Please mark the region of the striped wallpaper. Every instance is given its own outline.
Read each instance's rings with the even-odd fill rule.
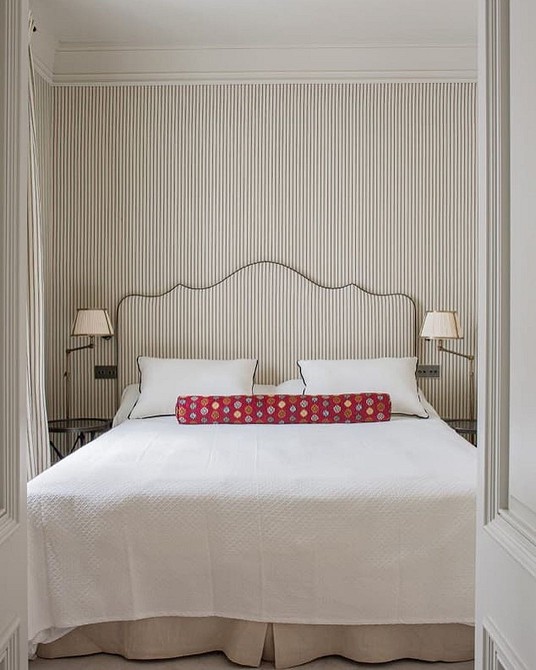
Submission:
[[[47,278],[47,390],[50,418],[63,416],[64,349],[79,343],[67,337],[77,307],[104,306],[113,314],[120,297],[132,291],[162,291],[178,281],[198,285],[209,284],[248,262],[266,259],[280,261],[327,285],[354,281],[376,291],[403,291],[415,297],[421,316],[427,308],[459,309],[466,339],[452,345],[470,353],[475,349],[476,130],[475,83],[289,84],[218,84],[162,86],[57,86],[51,89],[41,81],[38,92],[44,115],[52,98],[52,127],[42,136],[43,155],[50,201],[46,246]],[[73,354],[73,411],[82,416],[111,416],[115,408],[114,382],[92,380],[92,365],[114,362],[114,343],[99,341],[95,350]],[[420,343],[421,361],[442,364],[442,378],[425,382],[424,390],[443,416],[467,416],[470,408],[467,361],[436,352],[430,343]]]

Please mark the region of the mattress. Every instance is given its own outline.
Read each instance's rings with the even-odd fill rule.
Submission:
[[[429,419],[396,416],[390,423],[310,426],[179,426],[173,417],[126,421],[30,481],[28,489],[29,537],[29,635],[32,651],[38,642],[50,642],[79,626],[103,622],[132,621],[156,617],[219,617],[262,622],[339,625],[473,623],[473,603],[476,465],[474,448],[433,414]]]

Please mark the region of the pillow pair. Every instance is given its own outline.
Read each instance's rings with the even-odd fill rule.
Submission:
[[[166,359],[146,357],[138,357],[140,375],[140,397],[130,414],[130,418],[146,418],[158,416],[174,415],[177,396],[247,396],[254,393],[253,386],[257,363],[257,359],[215,360],[193,359]],[[350,393],[381,393],[390,395],[393,413],[414,415],[421,417],[428,417],[419,397],[415,375],[417,358],[381,358],[377,359],[337,360],[302,360],[298,361],[305,388],[304,395],[332,395]],[[295,389],[287,390],[281,385],[274,389],[274,393],[296,393]]]

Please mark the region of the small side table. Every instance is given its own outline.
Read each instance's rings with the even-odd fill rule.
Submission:
[[[60,419],[48,421],[48,426],[49,434],[70,434],[75,436],[75,440],[68,454],[63,454],[50,439],[50,446],[57,457],[61,460],[67,455],[72,453],[78,446],[82,446],[93,439],[99,434],[105,432],[111,428],[112,423],[111,419],[84,418],[73,418],[71,419]]]
[[[477,421],[473,419],[447,419],[449,418],[443,420],[459,434],[464,437],[475,446],[477,446]]]

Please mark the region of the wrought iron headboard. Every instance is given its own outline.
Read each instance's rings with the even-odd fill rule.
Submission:
[[[137,357],[141,355],[192,358],[258,358],[257,383],[274,383],[299,375],[295,360],[302,358],[340,358],[390,356],[415,356],[417,349],[417,310],[415,301],[403,292],[378,293],[353,283],[337,286],[327,286],[315,281],[299,271],[277,261],[258,261],[242,266],[213,284],[206,286],[190,286],[179,283],[161,293],[149,294],[134,293],[124,296],[118,304],[116,312],[116,359],[118,366],[118,391],[138,380]]]

